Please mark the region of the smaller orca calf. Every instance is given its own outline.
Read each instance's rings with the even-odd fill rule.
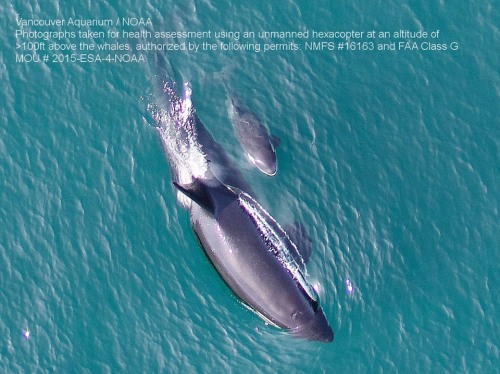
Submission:
[[[227,84],[224,84],[228,97],[228,107],[229,115],[235,135],[244,150],[247,157],[259,170],[269,176],[274,176],[277,171],[277,162],[275,148],[279,143],[279,139],[270,135],[267,128],[263,124],[254,112],[250,110],[228,89]]]

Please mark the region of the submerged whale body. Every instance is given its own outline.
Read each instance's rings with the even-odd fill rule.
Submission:
[[[160,96],[161,103],[157,103],[150,108],[171,172],[172,181],[178,191],[177,197],[181,205],[189,210],[190,222],[198,241],[215,268],[228,286],[242,301],[264,319],[279,327],[286,329],[296,336],[311,340],[329,342],[333,340],[333,333],[319,304],[318,295],[304,277],[304,262],[292,240],[276,221],[251,197],[252,191],[242,176],[229,159],[222,148],[214,139],[197,116],[192,106],[190,88],[186,85],[184,96],[180,97],[176,94],[173,82],[162,85]]]
[[[263,317],[275,325],[288,330],[297,336],[311,340],[329,342],[333,340],[333,333],[319,304],[315,291],[305,280],[299,266],[290,254],[292,249],[286,247],[293,245],[285,233],[260,205],[247,194],[237,189],[226,186],[214,179],[204,181],[196,179],[190,186],[181,186],[175,183],[176,187],[195,202],[190,208],[190,220],[199,242],[215,268],[234,293],[246,304],[253,308]]]
[[[278,142],[277,138],[272,137],[255,113],[246,108],[236,96],[226,87],[228,94],[228,107],[229,115],[236,138],[242,147],[248,159],[262,172],[270,176],[274,176],[277,171],[277,161],[275,147]]]

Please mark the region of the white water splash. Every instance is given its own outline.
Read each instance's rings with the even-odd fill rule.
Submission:
[[[163,87],[163,91],[166,95],[168,102],[157,102],[149,106],[150,111],[157,124],[156,128],[159,135],[169,164],[173,174],[172,179],[183,185],[187,185],[193,182],[194,178],[207,178],[210,174],[207,159],[198,140],[198,134],[196,128],[196,117],[191,98],[191,89],[188,83],[185,83],[183,98],[181,98],[176,94],[173,83],[165,83]],[[192,201],[180,192],[176,195],[180,204],[185,207],[189,207]]]

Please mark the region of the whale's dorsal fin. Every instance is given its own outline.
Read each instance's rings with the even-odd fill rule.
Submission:
[[[199,180],[200,179],[195,179],[191,184],[187,185],[181,185],[174,181],[173,184],[178,190],[198,204],[198,205],[212,214],[215,212],[215,208],[212,196],[208,190],[208,186],[204,183]]]

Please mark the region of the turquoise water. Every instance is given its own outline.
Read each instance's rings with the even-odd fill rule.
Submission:
[[[230,2],[201,1],[153,3],[30,3],[13,1],[2,12],[0,75],[3,88],[0,129],[0,298],[0,372],[276,372],[496,372],[500,366],[499,331],[500,237],[498,210],[500,77],[498,71],[499,13],[492,1],[454,4],[420,1],[400,3],[355,2],[348,5],[301,1],[273,5],[260,0],[247,5]],[[309,279],[318,285],[322,306],[336,336],[332,344],[303,342],[271,327],[241,305],[222,282],[201,251],[189,227],[188,216],[175,202],[169,171],[146,108],[151,89],[152,66],[148,63],[20,63],[15,61],[16,12],[25,19],[151,17],[154,30],[247,30],[251,31],[350,30],[440,30],[440,43],[459,42],[459,51],[281,51],[265,53],[205,51],[164,53],[178,76],[192,83],[194,104],[207,128],[235,159],[264,207],[283,224],[295,220],[305,223],[315,247],[308,266]],[[242,156],[228,120],[225,93],[217,73],[229,67],[232,86],[282,141],[278,151],[278,174],[270,179],[249,166]],[[352,294],[346,293],[346,278],[355,286]],[[30,330],[29,340],[22,337],[26,327]]]

